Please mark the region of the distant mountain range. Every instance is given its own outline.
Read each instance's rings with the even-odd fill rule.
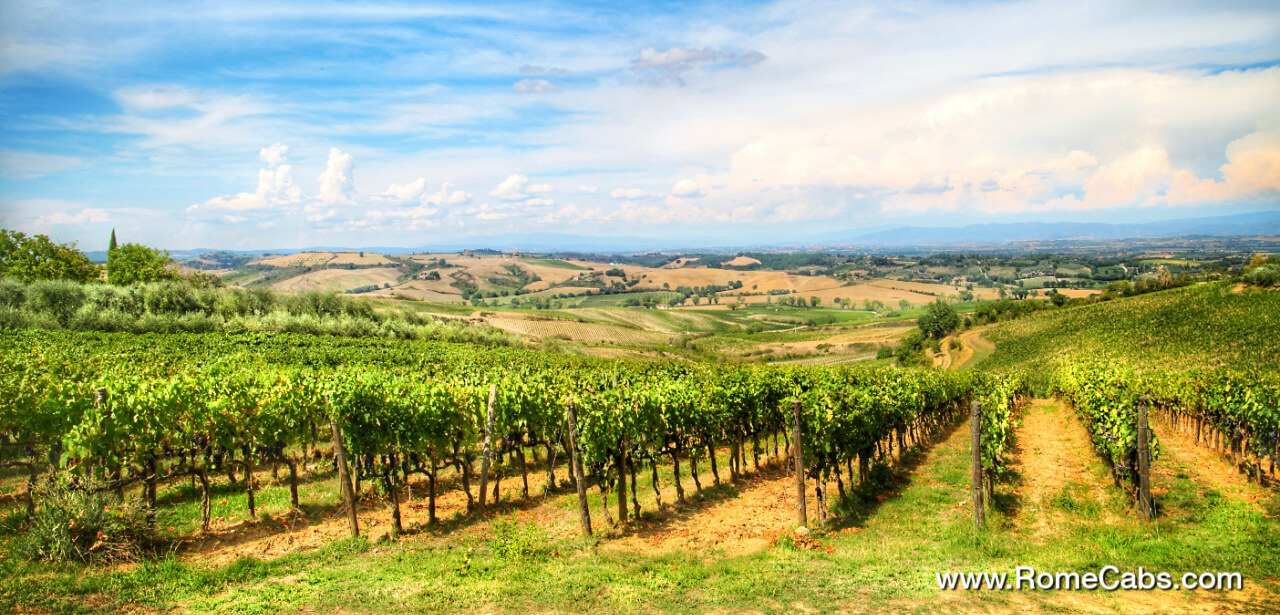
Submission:
[[[972,225],[961,227],[899,227],[851,237],[846,234],[832,234],[825,236],[826,241],[854,246],[893,246],[904,247],[941,246],[955,244],[995,244],[1028,241],[1110,240],[1190,236],[1250,236],[1280,234],[1280,211],[1225,216],[1123,224],[1057,222],[997,223]]]
[[[1056,241],[1096,241],[1204,236],[1213,237],[1238,236],[1280,236],[1280,211],[1124,224],[1057,222],[992,223],[953,227],[911,227],[884,228],[859,234],[847,230],[785,241],[727,246],[726,242],[692,236],[660,239],[620,236],[590,236],[548,233],[500,235],[458,238],[429,243],[416,247],[391,247],[379,246],[357,247],[320,246],[296,249],[231,250],[204,248],[169,251],[177,261],[217,251],[248,255],[269,254],[292,254],[307,251],[361,251],[385,254],[407,254],[423,252],[453,252],[470,249],[491,249],[508,251],[614,253],[653,251],[692,251],[794,249],[802,246],[806,249],[841,248],[845,249],[928,248],[944,249],[948,246],[1000,245],[1016,242]],[[87,256],[98,262],[106,261],[106,251],[92,251]]]

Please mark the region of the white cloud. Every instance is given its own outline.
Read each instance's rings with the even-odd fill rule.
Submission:
[[[703,196],[704,194],[702,190],[696,181],[688,179],[677,181],[671,191],[673,196],[687,198],[694,198]]]
[[[618,188],[609,193],[610,199],[621,200],[627,199],[634,200],[643,199],[651,197],[650,193],[642,189],[636,188],[622,189],[624,188]]]
[[[559,68],[539,66],[535,65],[525,64],[518,69],[520,74],[531,75],[567,75],[569,71]]]
[[[523,200],[528,198],[525,188],[529,181],[526,175],[519,174],[512,174],[489,193],[489,195],[502,200]]]
[[[354,192],[353,168],[354,164],[352,155],[341,151],[337,148],[331,148],[325,170],[319,175],[320,187],[317,197],[323,203],[332,204],[349,202]]]
[[[187,208],[187,212],[194,213],[204,211],[244,211],[273,208],[284,205],[298,203],[302,197],[301,189],[293,184],[292,165],[287,164],[288,146],[278,143],[260,149],[259,159],[268,164],[267,168],[259,169],[257,189],[251,193],[243,193],[213,198],[201,204],[193,205]]]
[[[1224,179],[1200,178],[1190,170],[1177,168],[1171,164],[1168,151],[1159,147],[1144,147],[1101,166],[1083,185],[1083,196],[1070,195],[1049,201],[1039,208],[1090,209],[1125,206],[1184,205],[1209,205],[1266,198],[1273,199],[1280,197],[1280,131],[1254,133],[1233,141],[1226,149],[1227,163],[1219,168]]]
[[[399,204],[416,204],[437,206],[464,204],[471,199],[472,195],[464,191],[456,189],[454,185],[448,182],[443,183],[437,192],[429,194],[427,192],[425,178],[420,178],[406,185],[392,184],[383,194],[379,195],[379,199]]]
[[[464,191],[455,189],[453,184],[445,182],[437,193],[427,196],[424,200],[425,203],[436,205],[458,205],[467,203],[471,200],[472,195]]]
[[[530,184],[527,176],[520,174],[512,174],[488,194],[502,201],[514,202],[530,200],[534,194],[542,194],[552,191],[553,187],[547,184]]]
[[[277,142],[270,146],[262,148],[259,155],[260,160],[265,163],[270,167],[276,167],[286,162],[289,149],[287,145]]]
[[[694,63],[721,60],[725,56],[720,52],[709,48],[693,49],[675,46],[663,51],[659,51],[653,47],[643,48],[632,64],[634,68],[667,68],[686,67]]]
[[[426,178],[419,178],[416,180],[406,185],[393,184],[384,192],[382,196],[393,201],[403,203],[415,202],[419,200],[425,191],[426,185]]]
[[[112,96],[126,109],[140,111],[152,111],[180,106],[186,106],[196,101],[196,96],[190,91],[180,86],[170,85],[146,85],[117,89]]]
[[[1101,218],[1103,208],[1276,201],[1275,101],[1280,100],[1280,67],[1271,66],[1277,9],[1270,5],[1148,7],[1129,3],[938,3],[893,7],[833,2],[816,7],[784,0],[715,22],[541,8],[549,19],[585,19],[607,28],[576,30],[573,36],[505,26],[476,32],[478,44],[394,52],[349,65],[320,59],[238,66],[234,75],[259,82],[320,84],[316,88],[218,91],[199,81],[129,85],[111,92],[120,110],[66,114],[55,108],[19,118],[27,127],[109,134],[114,151],[85,162],[147,177],[226,177],[248,150],[279,139],[295,144],[295,162],[314,178],[329,143],[360,142],[347,156],[361,157],[361,181],[388,190],[363,196],[351,184],[350,166],[319,196],[299,193],[283,146],[263,148],[257,188],[193,206],[213,229],[218,215],[281,218],[275,232],[228,240],[275,243],[305,212],[329,229],[360,222],[365,208],[456,227],[471,195],[414,179],[423,169],[466,186],[483,187],[508,168],[555,180],[574,197],[578,222],[813,221],[839,214],[844,225],[919,212],[954,212],[937,224],[984,213],[1092,207],[1079,217]],[[4,73],[51,74],[92,83],[129,83],[139,64],[171,50],[147,37],[133,36],[143,16],[104,21],[83,10],[37,9],[18,3],[8,14]],[[494,193],[488,215],[510,213],[511,228],[549,217],[556,206],[527,202],[552,196],[527,179]],[[11,178],[49,174],[76,162],[0,153],[0,173]],[[573,96],[517,97],[510,88],[541,90],[569,71],[576,76]],[[351,87],[351,75],[433,85],[408,88]],[[168,10],[165,24],[202,34],[208,15],[184,16]],[[692,88],[649,88],[646,81],[696,75]],[[666,202],[642,189],[609,186],[671,187]],[[357,34],[384,22],[341,22]],[[345,196],[344,207],[321,208],[321,197]],[[69,218],[97,201],[63,212]]]
[[[558,89],[554,84],[542,79],[521,79],[512,85],[512,89],[521,93],[545,93],[557,91]]]
[[[36,224],[82,225],[83,224],[100,224],[108,222],[111,218],[110,214],[107,210],[99,208],[87,208],[73,214],[59,212],[53,213],[46,216],[42,216],[36,219]]]

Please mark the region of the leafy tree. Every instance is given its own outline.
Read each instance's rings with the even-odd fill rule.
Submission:
[[[167,250],[160,250],[133,243],[126,243],[110,253],[110,264],[108,268],[108,282],[114,285],[129,285],[134,283],[176,279],[178,274],[168,268],[172,261]]]
[[[942,338],[958,328],[960,321],[958,316],[953,307],[939,298],[929,305],[924,316],[920,317],[917,321],[917,325],[925,336],[936,339]]]
[[[1067,301],[1067,297],[1064,293],[1054,292],[1050,295],[1050,299],[1053,304],[1058,307],[1062,307]]]
[[[1280,258],[1270,257],[1264,254],[1259,253],[1252,256],[1249,263],[1245,268],[1246,273],[1250,272],[1259,267],[1270,265],[1280,265]]]
[[[810,305],[815,308],[819,306],[821,302],[820,298],[816,296],[810,296]]]
[[[27,283],[40,280],[71,280],[83,283],[99,279],[99,269],[84,253],[75,248],[74,243],[62,244],[55,243],[46,235],[27,236],[20,232],[0,229],[0,276],[11,276]]]
[[[899,364],[906,366],[920,365],[923,361],[924,336],[919,331],[911,331],[902,341],[894,351]]]

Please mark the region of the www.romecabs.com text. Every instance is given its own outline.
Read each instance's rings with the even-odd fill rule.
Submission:
[[[1032,567],[1016,567],[1012,576],[1008,573],[935,573],[940,590],[980,591],[1075,590],[1095,591],[1140,590],[1240,590],[1244,586],[1241,573],[1218,572],[1188,573],[1177,575],[1166,572],[1153,573],[1140,567],[1135,571],[1122,571],[1116,566],[1106,566],[1095,572],[1038,572]]]

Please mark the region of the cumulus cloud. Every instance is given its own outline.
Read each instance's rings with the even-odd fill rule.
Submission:
[[[350,201],[355,190],[353,174],[354,164],[353,155],[345,153],[335,147],[330,150],[325,170],[319,175],[320,188],[317,197],[321,202],[329,204],[345,203]]]
[[[512,174],[488,194],[502,201],[524,201],[532,198],[532,194],[540,194],[552,191],[553,187],[547,184],[530,184],[527,176],[520,174]]]
[[[672,188],[671,193],[673,196],[685,198],[694,198],[703,196],[704,194],[701,188],[696,181],[688,179],[684,179],[677,182]]]
[[[489,195],[502,200],[522,200],[528,198],[528,196],[524,189],[528,182],[527,176],[519,174],[512,174],[489,193]]]
[[[36,218],[36,224],[65,224],[69,225],[90,224],[99,224],[109,222],[111,218],[110,214],[107,210],[99,208],[85,208],[73,214],[58,212]]]
[[[623,200],[625,199],[634,200],[649,198],[652,196],[649,192],[638,188],[630,188],[628,189],[618,188],[610,192],[610,199]]]
[[[579,187],[579,191],[586,194],[594,194],[598,191],[598,187],[593,185],[583,185]]]
[[[456,189],[454,185],[448,182],[444,182],[439,191],[425,198],[423,202],[434,205],[458,205],[467,203],[471,200],[472,195],[464,191]]]
[[[187,212],[212,211],[243,211],[267,209],[299,202],[302,198],[301,189],[293,184],[292,172],[294,167],[287,163],[288,146],[280,143],[275,143],[260,150],[259,159],[267,164],[266,168],[259,170],[259,179],[257,189],[253,192],[217,197],[187,208]]]
[[[465,204],[471,199],[472,195],[455,187],[452,183],[444,182],[436,193],[427,193],[426,178],[419,178],[406,185],[393,184],[383,193],[379,195],[379,199],[400,204],[447,205],[454,205]]]
[[[521,79],[512,85],[512,89],[521,93],[544,93],[557,91],[559,89],[548,81],[541,79]]]
[[[1177,168],[1171,164],[1168,151],[1160,147],[1144,147],[1101,166],[1082,186],[1082,196],[1070,195],[1046,202],[1040,208],[1091,209],[1124,206],[1187,205],[1217,204],[1280,197],[1280,131],[1253,133],[1230,143],[1226,149],[1227,163],[1218,169],[1224,179],[1200,178],[1191,170]]]
[[[278,142],[270,146],[264,148],[260,150],[259,157],[261,161],[265,163],[270,167],[276,167],[283,164],[287,161],[287,156],[289,148],[287,145]]]
[[[404,203],[416,202],[421,198],[426,189],[426,178],[419,178],[407,185],[391,184],[381,196],[388,200],[395,202]]]

